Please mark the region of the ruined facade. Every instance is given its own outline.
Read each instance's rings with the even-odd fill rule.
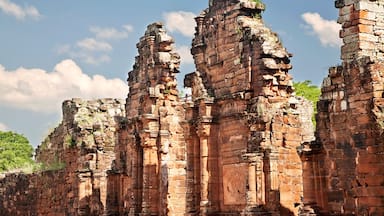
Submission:
[[[340,35],[344,43],[342,47],[342,65],[330,68],[328,77],[324,79],[321,98],[318,104],[317,125],[315,134],[311,123],[312,107],[308,101],[295,95],[289,70],[291,54],[284,48],[277,35],[264,25],[261,14],[265,6],[257,1],[245,0],[209,0],[209,7],[196,18],[196,31],[191,48],[197,71],[186,75],[184,83],[192,92],[187,98],[179,98],[175,76],[179,72],[180,56],[174,51],[173,41],[161,23],[151,23],[137,45],[138,53],[132,70],[128,75],[129,92],[126,101],[107,99],[88,101],[76,99],[63,102],[63,121],[36,150],[36,159],[49,170],[28,174],[7,174],[0,177],[0,215],[177,215],[241,215],[245,216],[270,215],[384,215],[384,175],[381,167],[384,161],[383,129],[384,53],[384,2],[371,0],[337,0],[335,6],[340,9],[339,22],[343,28]]]
[[[260,215],[270,213],[275,214],[297,214],[302,193],[301,161],[295,149],[302,143],[313,140],[312,121],[307,113],[311,106],[307,101],[293,96],[292,77],[287,73],[290,68],[290,55],[282,45],[277,35],[265,26],[260,16],[265,5],[249,1],[211,1],[209,8],[196,17],[197,24],[195,37],[192,44],[192,53],[194,57],[197,72],[186,75],[185,85],[192,88],[192,103],[187,109],[189,164],[192,168],[188,176],[194,184],[187,187],[197,195],[190,210],[205,215],[227,214]]]
[[[136,59],[133,69],[129,74],[128,82],[130,87],[126,105],[126,122],[120,136],[121,142],[117,151],[119,156],[117,161],[118,169],[115,178],[124,180],[124,184],[120,185],[119,190],[123,192],[122,197],[116,201],[124,204],[124,208],[119,210],[119,215],[139,215],[184,215],[186,206],[186,145],[182,126],[185,118],[185,112],[182,104],[179,100],[175,76],[179,71],[180,58],[178,54],[174,52],[173,40],[165,31],[161,23],[155,23],[149,26],[137,46],[139,53]]]
[[[60,124],[42,143],[36,151],[36,158],[47,171],[30,174],[9,174],[0,178],[0,215],[101,215],[107,210],[112,198],[107,195],[108,184],[107,175],[109,171],[113,169],[115,157],[115,147],[118,140],[117,131],[120,126],[119,124],[125,115],[124,100],[104,99],[89,101],[78,99],[63,101],[63,120]]]
[[[344,40],[341,49],[342,65],[329,68],[329,75],[323,81],[321,98],[317,105],[318,109],[316,136],[316,142],[304,146],[302,154],[304,175],[304,202],[312,208],[311,212],[316,212],[328,215],[384,215],[384,173],[382,168],[384,164],[383,110],[384,70],[384,2],[380,0],[361,1],[355,0],[340,0],[335,2],[336,7],[340,9],[338,22],[343,26],[339,36]]]

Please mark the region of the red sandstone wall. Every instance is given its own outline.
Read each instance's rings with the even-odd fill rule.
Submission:
[[[13,215],[17,216],[32,215],[59,215],[74,214],[74,208],[68,208],[67,205],[71,197],[66,194],[65,187],[58,187],[58,185],[65,185],[65,173],[62,171],[49,171],[41,173],[28,175],[26,174],[9,174],[0,179],[0,215]]]
[[[317,127],[317,136],[316,143],[311,144],[303,155],[304,167],[304,202],[318,212],[328,215],[384,215],[384,196],[383,191],[384,175],[382,168],[384,161],[382,154],[384,149],[383,136],[383,111],[382,106],[383,102],[384,78],[383,49],[384,37],[382,33],[384,29],[383,21],[384,13],[382,1],[339,1],[335,4],[340,10],[338,22],[343,26],[340,35],[344,43],[341,49],[341,58],[343,62],[341,66],[330,68],[328,77],[323,80],[322,93],[318,106]]]
[[[38,148],[36,152],[37,161],[43,164],[44,169],[56,169],[51,171],[44,171],[33,174],[10,174],[0,179],[0,215],[101,215],[109,211],[111,195],[114,191],[108,186],[112,185],[107,178],[107,171],[113,169],[113,161],[115,157],[114,149],[117,141],[117,132],[121,119],[124,115],[124,102],[113,99],[103,99],[92,101],[86,101],[78,99],[63,102],[63,121],[47,138]]]
[[[117,202],[124,206],[119,210],[121,214],[162,215],[181,215],[185,213],[187,204],[186,171],[186,146],[182,124],[185,116],[182,104],[179,100],[175,77],[179,67],[180,59],[179,55],[174,52],[173,40],[165,31],[161,23],[153,23],[147,27],[145,34],[137,45],[139,54],[136,58],[135,64],[128,78],[130,89],[126,105],[127,122],[120,132],[120,143],[117,147],[117,174],[127,184],[119,184],[122,194]]]
[[[382,214],[384,209],[382,203],[383,197],[381,185],[384,181],[384,176],[381,170],[384,160],[380,155],[383,149],[382,122],[382,98],[383,88],[381,83],[384,81],[380,71],[384,70],[383,63],[368,63],[363,59],[362,60],[344,64],[343,67],[331,68],[329,77],[325,79],[322,91],[322,96],[318,106],[318,140],[324,149],[324,159],[320,156],[316,159],[328,169],[322,169],[316,164],[314,170],[322,175],[325,180],[318,179],[317,183],[323,185],[316,190],[328,191],[322,197],[318,197],[316,201],[324,211],[345,214]],[[372,84],[377,81],[378,85]],[[320,161],[325,159],[325,163]]]
[[[313,139],[312,126],[308,112],[310,104],[304,100],[296,98],[292,95],[293,91],[291,77],[287,72],[291,67],[289,60],[290,55],[281,44],[275,33],[265,27],[260,16],[263,5],[248,1],[211,1],[209,8],[196,18],[197,26],[192,51],[195,61],[197,72],[187,75],[185,82],[186,86],[191,87],[193,105],[187,108],[187,119],[190,123],[189,127],[188,152],[193,152],[188,165],[193,167],[189,173],[194,181],[200,184],[194,187],[194,201],[190,208],[201,215],[231,214],[258,215],[271,213],[284,215],[291,214],[298,214],[298,205],[303,194],[301,162],[295,148]]]
[[[300,149],[306,156],[304,163],[304,174],[312,179],[305,178],[303,187],[302,164],[296,150],[302,144],[312,141],[311,105],[304,99],[295,97],[288,71],[291,67],[289,63],[290,54],[284,48],[275,33],[265,27],[259,16],[264,6],[247,0],[231,1],[210,1],[210,7],[197,18],[197,31],[192,50],[198,72],[187,75],[185,85],[192,88],[192,100],[184,103],[179,101],[175,77],[180,61],[173,49],[173,39],[167,35],[160,23],[149,25],[145,34],[137,45],[139,53],[128,79],[130,90],[124,111],[121,102],[113,101],[84,102],[76,100],[64,103],[64,120],[37,151],[38,160],[46,163],[65,162],[67,167],[58,173],[54,183],[48,185],[48,190],[41,191],[40,180],[47,182],[49,173],[24,177],[23,175],[9,176],[0,181],[0,202],[6,214],[22,215],[26,212],[25,201],[33,194],[43,194],[32,199],[30,211],[34,214],[49,214],[54,211],[58,214],[87,215],[298,215],[301,197],[305,195],[327,209],[330,193],[332,209],[340,208],[339,186],[319,195],[319,191],[329,186],[325,176],[329,174],[338,181],[346,181],[352,176],[346,172],[320,169],[330,165],[346,166],[345,161],[332,161],[333,154],[344,155],[345,152],[331,150],[333,136],[325,133],[326,121],[334,117],[338,121],[348,116],[341,112],[339,116],[330,113],[331,109],[344,109],[340,91],[344,78],[332,77],[330,89],[324,89],[324,95],[329,92],[337,96],[334,103],[325,103],[320,113],[319,136],[330,149],[311,154],[306,144]],[[38,210],[33,208],[55,194],[61,197]],[[374,116],[381,122],[381,99],[374,103]],[[368,161],[360,163],[357,167],[380,165],[380,159],[372,161],[370,155]],[[15,183],[30,189],[22,192],[12,190]],[[378,154],[380,148],[371,148],[370,154]],[[382,66],[376,65],[369,70],[374,71]],[[376,200],[377,196],[370,195],[369,200]],[[371,193],[371,188],[359,194]],[[364,202],[363,194],[358,202]],[[312,143],[311,148],[320,144]],[[351,162],[352,156],[346,161]]]

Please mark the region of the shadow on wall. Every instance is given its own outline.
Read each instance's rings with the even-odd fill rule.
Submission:
[[[39,197],[34,195],[39,193],[37,193],[37,187],[30,187],[31,183],[30,178],[33,175],[23,174],[10,174],[3,178],[0,178],[0,187],[4,190],[0,190],[0,215],[12,215],[15,209],[15,208],[20,212],[26,213],[26,215],[34,215],[37,211],[37,205]],[[19,202],[16,202],[16,198],[15,194],[21,194],[25,195],[17,197]]]
[[[141,201],[142,200],[143,180],[142,178],[143,174],[143,150],[141,144],[141,139],[138,133],[127,121],[126,117],[116,116],[114,121],[119,122],[119,129],[115,134],[117,140],[118,140],[115,146],[115,160],[112,161],[111,170],[107,171],[107,192],[105,214],[111,216],[128,215],[136,215],[143,210]],[[130,152],[129,156],[126,152]],[[128,131],[132,132],[131,135]]]
[[[280,215],[285,216],[293,216],[295,215],[292,211],[287,208],[286,208],[280,204],[279,210],[280,214]]]
[[[78,214],[80,216],[96,216],[103,215],[104,209],[104,207],[100,199],[100,189],[93,189],[92,192],[93,192],[92,195],[86,196],[79,201],[79,205]]]

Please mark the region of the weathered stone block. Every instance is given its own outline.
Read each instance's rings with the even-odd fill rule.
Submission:
[[[245,205],[246,203],[246,180],[247,166],[244,164],[233,164],[229,165],[224,165],[222,170],[223,174],[223,186],[224,204],[227,205]]]

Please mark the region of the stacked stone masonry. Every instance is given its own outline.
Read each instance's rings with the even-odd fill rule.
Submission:
[[[384,0],[337,0],[334,5],[341,11],[338,21],[343,27],[339,34],[344,43],[341,49],[342,65],[329,68],[329,75],[324,79],[318,108],[316,133],[311,122],[312,103],[295,95],[292,83],[290,57],[277,35],[264,25],[261,15],[265,5],[254,0],[209,0],[209,7],[196,17],[196,31],[191,50],[197,70],[185,76],[184,85],[192,91],[188,98],[180,98],[175,77],[179,73],[180,57],[174,50],[174,42],[161,23],[151,23],[137,45],[138,53],[132,70],[128,75],[129,92],[126,101],[114,99],[85,100],[75,99],[63,102],[63,120],[36,150],[36,158],[47,170],[31,174],[13,173],[0,175],[0,215],[90,215],[193,216],[240,215],[245,216],[268,215],[384,215],[384,141],[384,74]]]
[[[189,176],[194,185],[189,185],[194,194],[199,195],[190,206],[189,212],[204,215],[264,215],[297,214],[302,193],[302,175],[301,162],[295,149],[303,142],[309,142],[314,139],[310,115],[305,114],[311,105],[304,100],[293,95],[292,79],[288,72],[291,67],[289,58],[291,56],[282,45],[277,35],[265,26],[259,14],[264,10],[264,5],[250,1],[211,1],[209,9],[202,12],[196,19],[197,24],[195,37],[192,44],[192,53],[194,57],[197,71],[186,76],[185,85],[192,88],[192,102],[186,110],[189,134],[187,138],[189,158],[189,164],[192,168]]]
[[[61,123],[43,142],[36,151],[36,160],[49,170],[29,175],[25,174],[7,174],[0,179],[0,215],[75,215],[101,215],[107,210],[110,203],[110,199],[107,175],[109,170],[114,170],[113,162],[115,158],[115,147],[118,140],[117,131],[120,127],[120,123],[125,116],[124,100],[104,99],[89,101],[78,99],[63,101],[63,119]]]
[[[183,215],[187,204],[186,199],[187,190],[186,185],[186,143],[184,138],[183,127],[185,116],[183,105],[179,100],[175,76],[179,72],[180,56],[174,51],[173,40],[165,31],[161,23],[155,23],[149,26],[137,46],[139,52],[133,69],[129,74],[128,82],[130,87],[126,107],[126,122],[121,134],[121,143],[117,152],[119,156],[118,165],[118,171],[115,176],[125,182],[119,189],[122,193],[122,197],[116,201],[123,204],[124,208],[120,209],[118,215]]]
[[[384,59],[384,2],[380,0],[339,0],[335,2],[335,6],[339,9],[339,17],[338,22],[342,25],[342,29],[340,32],[340,36],[343,40],[344,44],[341,49],[342,55],[341,57],[343,61],[352,61],[361,57],[368,56],[382,60]]]
[[[384,215],[384,173],[382,168],[384,164],[383,110],[384,76],[383,48],[384,44],[384,1],[366,0],[339,0],[334,3],[340,12],[338,22],[343,26],[340,35],[344,43],[341,49],[342,65],[329,68],[329,75],[323,81],[321,98],[317,105],[318,111],[317,117],[316,142],[303,146],[302,156],[303,162],[304,191],[305,215],[370,215]]]

